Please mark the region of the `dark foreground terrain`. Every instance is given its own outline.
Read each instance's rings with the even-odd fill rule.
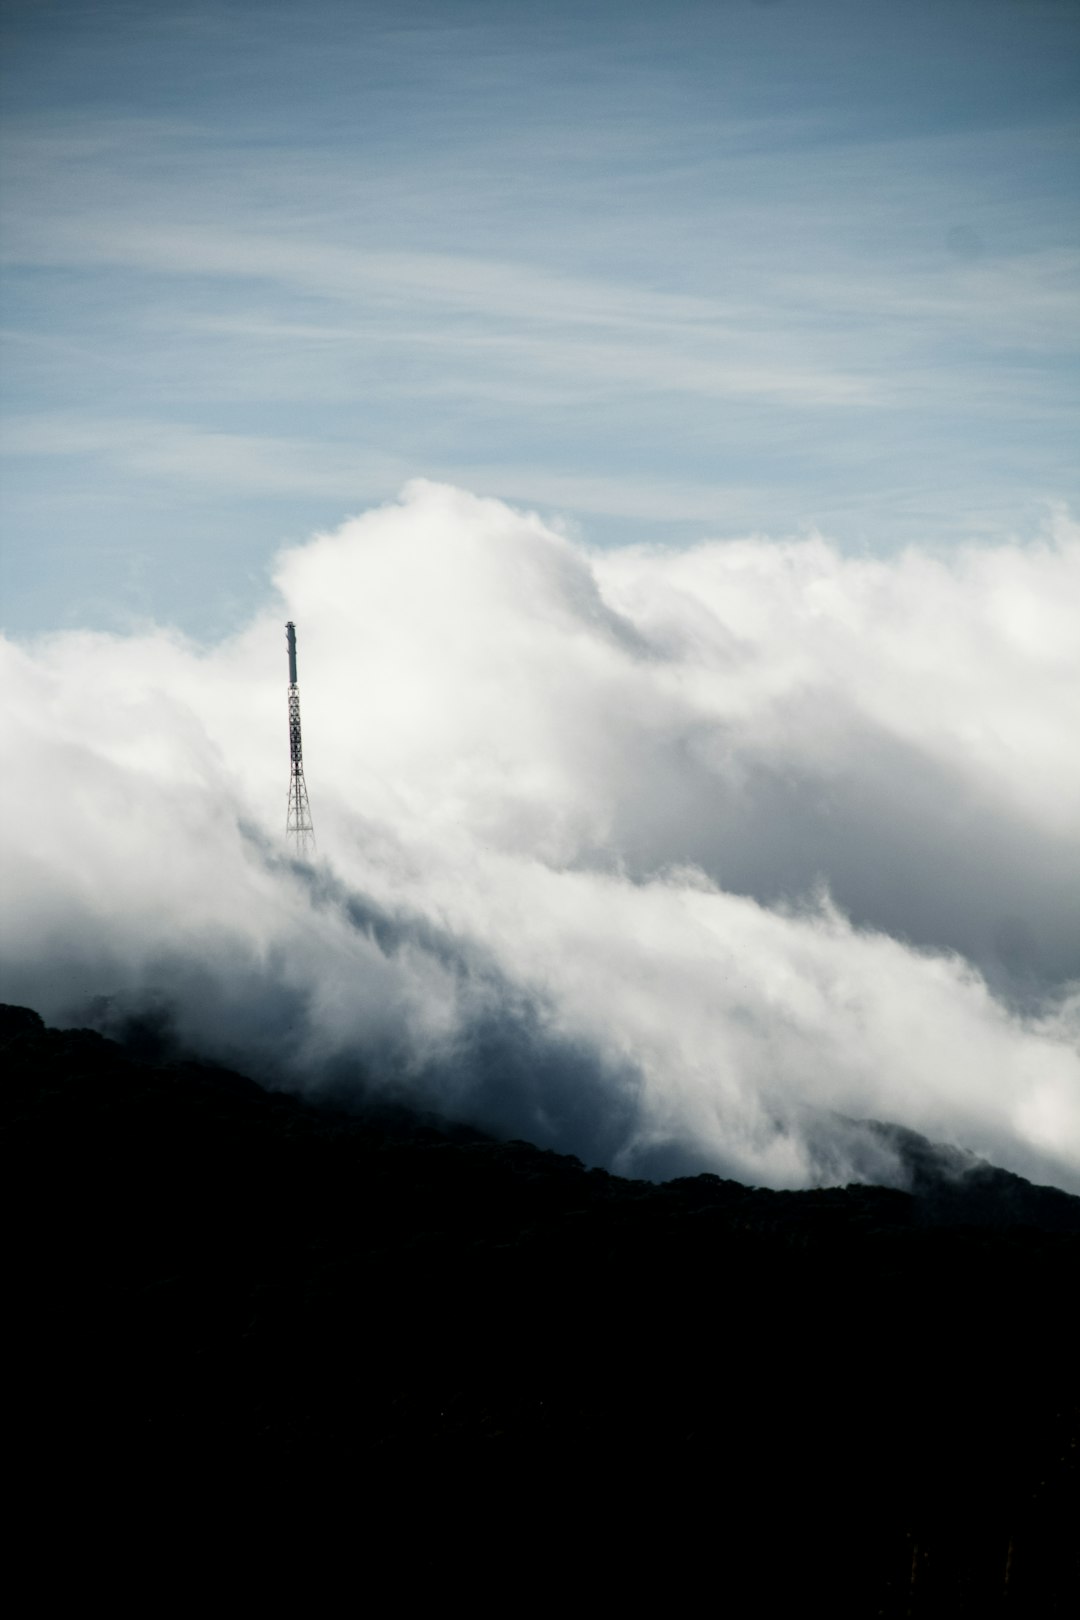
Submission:
[[[449,1604],[519,1609],[625,1604],[733,1614],[1072,1615],[1077,1611],[1080,1201],[987,1167],[950,1177],[919,1138],[909,1138],[914,1194],[870,1187],[778,1194],[704,1176],[658,1185],[622,1180],[556,1155],[391,1113],[348,1116],[318,1110],[217,1068],[145,1058],[87,1031],[47,1032],[33,1012],[0,1011],[8,1326],[7,1465],[27,1532],[62,1541],[73,1516],[111,1546],[171,1525],[190,1559],[223,1516],[236,1543],[247,1514],[284,1544],[313,1510],[365,1576],[400,1595],[425,1581]]]

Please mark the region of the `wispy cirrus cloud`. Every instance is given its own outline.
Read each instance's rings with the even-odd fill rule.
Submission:
[[[165,4],[121,27],[111,14],[26,15],[18,32],[22,68],[9,93],[3,170],[8,412],[21,419],[95,414],[150,425],[129,447],[51,457],[48,489],[37,456],[9,456],[4,500],[25,566],[54,554],[49,513],[65,489],[85,497],[93,545],[138,548],[137,532],[167,529],[225,590],[228,557],[190,497],[232,501],[226,520],[247,554],[265,531],[252,475],[266,463],[265,497],[282,502],[282,532],[304,532],[418,474],[457,478],[528,500],[564,489],[604,541],[626,533],[630,489],[640,492],[636,534],[656,538],[686,522],[723,523],[726,533],[825,524],[851,547],[1032,530],[1045,500],[1075,499],[1075,315],[1080,244],[1070,221],[1076,118],[1061,75],[1071,29],[1047,12],[1034,42],[1013,5],[913,6],[870,23],[825,0],[813,27],[793,8],[682,8],[674,25],[603,4],[595,15],[455,12],[373,5],[354,16],[320,0],[302,36],[287,7],[212,13]],[[129,507],[128,471],[151,502],[130,532],[89,514]],[[164,442],[191,446],[187,476]]]

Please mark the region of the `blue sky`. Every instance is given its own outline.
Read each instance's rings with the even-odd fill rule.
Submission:
[[[454,3],[54,3],[4,5],[2,464],[3,627],[17,634],[73,625],[123,627],[151,615],[207,637],[234,625],[267,593],[267,564],[277,547],[392,495],[412,476],[438,478],[564,516],[598,544],[821,529],[852,551],[1038,534],[1049,502],[1077,503],[1079,5],[1073,0],[731,0],[705,5]]]

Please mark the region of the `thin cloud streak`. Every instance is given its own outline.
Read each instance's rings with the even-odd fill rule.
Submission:
[[[709,298],[650,291],[617,281],[552,274],[535,265],[436,252],[377,252],[308,239],[304,221],[277,221],[275,230],[176,227],[161,219],[146,223],[67,217],[11,235],[6,262],[146,272],[173,278],[214,276],[251,283],[273,282],[292,294],[314,294],[348,308],[381,311],[377,321],[316,326],[286,320],[263,324],[263,336],[404,341],[474,349],[513,347],[514,355],[545,367],[579,367],[663,389],[758,395],[813,404],[893,398],[897,387],[887,368],[915,341],[915,355],[927,355],[952,336],[1057,354],[1076,345],[1074,314],[1080,278],[1080,252],[1042,249],[975,266],[940,265],[885,278],[878,269],[770,271],[752,300],[745,291]],[[386,332],[380,320],[393,309],[465,314],[487,323],[477,332]],[[560,354],[547,335],[529,338],[529,329],[546,326],[613,332],[636,340],[632,349],[611,341],[594,347],[593,362],[576,340]],[[923,390],[929,396],[943,381],[922,361]],[[512,336],[487,329],[502,320],[521,328]],[[825,359],[829,348],[845,358],[839,368]],[[702,344],[719,350],[714,361],[702,360]],[[951,385],[958,392],[970,381],[961,374]],[[229,330],[229,317],[217,317],[217,330]],[[764,348],[770,355],[765,365],[753,357]]]

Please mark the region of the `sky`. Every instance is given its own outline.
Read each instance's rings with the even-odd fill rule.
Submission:
[[[13,3],[3,16],[0,718],[0,865],[0,997],[115,1034],[148,1017],[191,1050],[272,1083],[339,1099],[388,1095],[635,1175],[712,1171],[770,1187],[904,1180],[903,1160],[869,1121],[886,1121],[1080,1193],[1080,595],[1076,407],[1080,6],[1069,0],[735,0],[707,5],[547,4]],[[318,853],[304,862],[286,845],[285,619],[298,623],[306,764]]]
[[[559,517],[597,546],[821,531],[851,554],[1038,535],[1052,503],[1075,503],[1080,7],[1072,0],[712,0],[712,4],[487,0],[277,3],[8,0],[3,6],[2,156],[2,619],[9,633],[166,620],[204,639],[228,632],[268,587],[275,550],[395,495],[411,477],[438,479]]]

